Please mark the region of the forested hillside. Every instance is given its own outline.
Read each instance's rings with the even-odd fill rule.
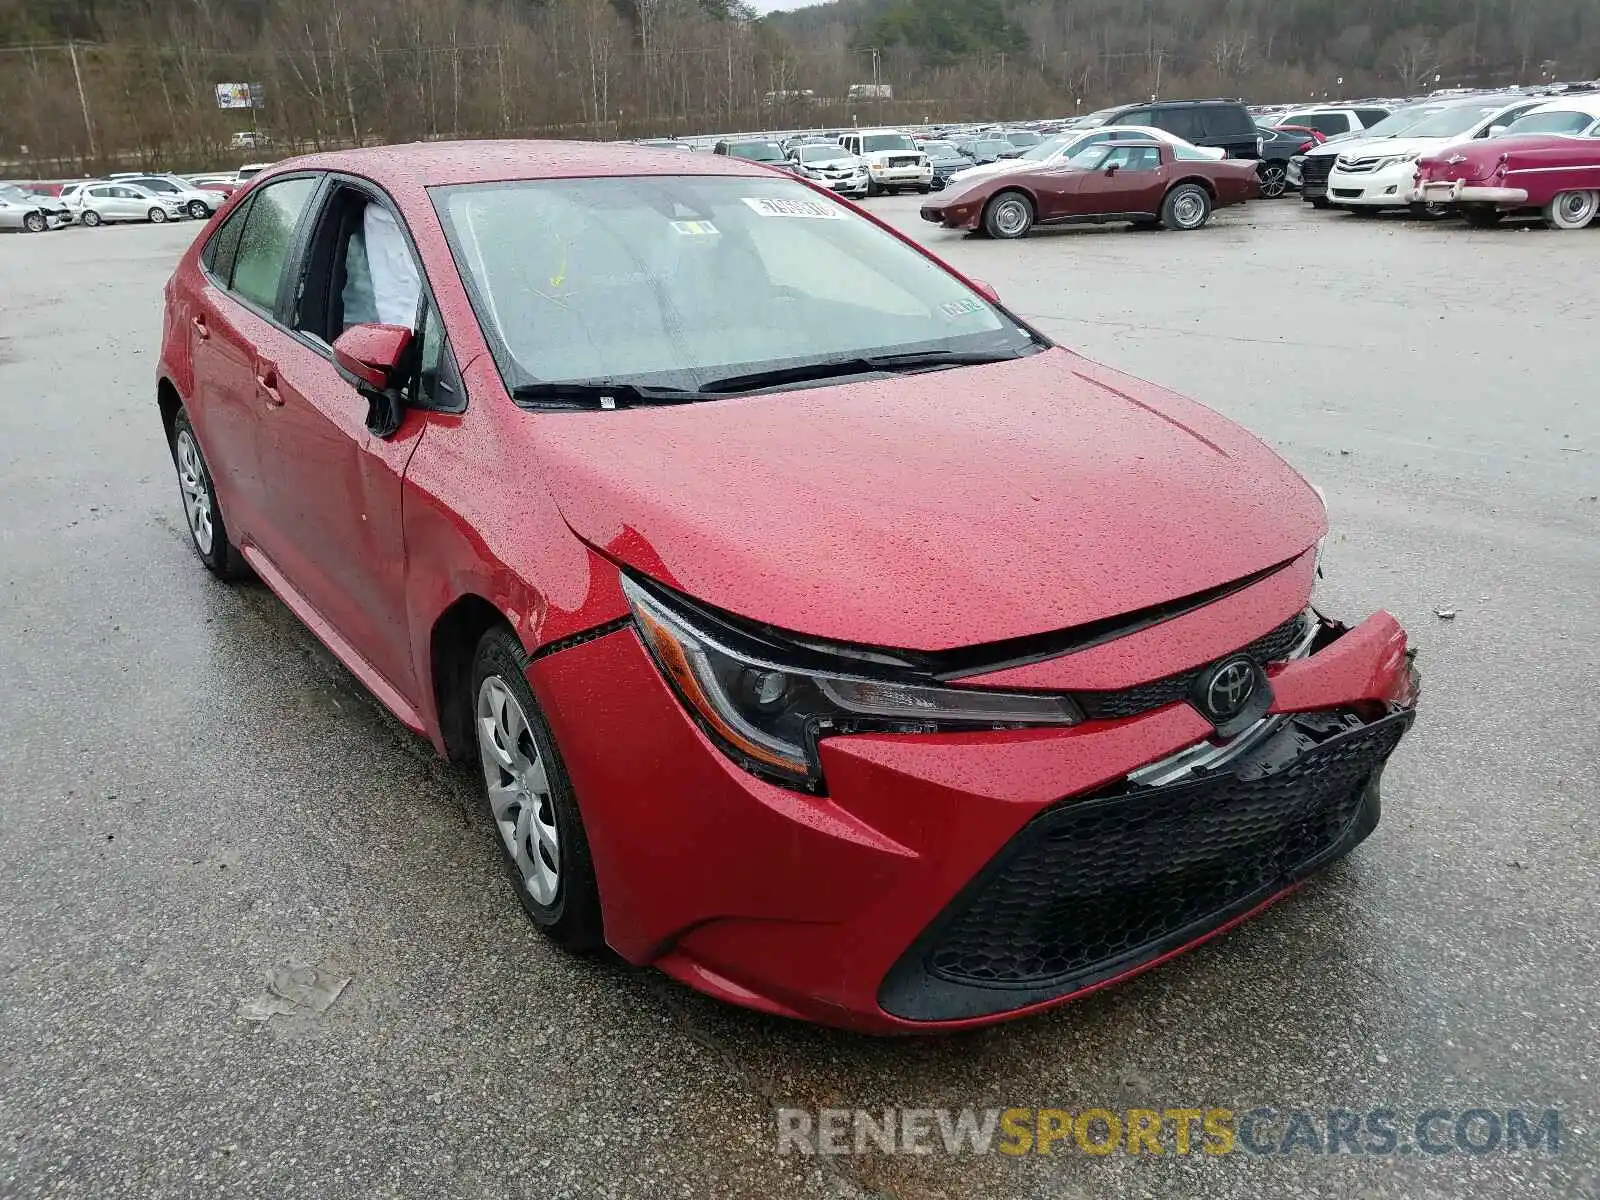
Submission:
[[[1440,84],[1529,82],[1600,75],[1600,4],[1595,0],[848,0],[757,20],[739,0],[0,0],[0,157],[13,167],[137,160],[194,163],[225,158],[229,134],[259,124],[279,149],[374,140],[535,134],[611,137],[814,123],[1062,115],[1149,93],[1230,94],[1266,101],[1328,95],[1414,92]],[[266,106],[256,112],[218,110],[214,90],[218,82],[259,82]],[[850,83],[891,83],[894,100],[847,104]]]

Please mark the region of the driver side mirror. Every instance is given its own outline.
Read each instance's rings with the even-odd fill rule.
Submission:
[[[1108,177],[1116,175],[1120,168],[1120,164],[1112,163],[1105,168],[1105,173]]]
[[[405,326],[381,324],[360,324],[349,327],[333,344],[334,364],[339,373],[369,404],[367,427],[374,436],[388,438],[398,430],[403,416],[403,405],[399,390],[409,369],[413,332]]]

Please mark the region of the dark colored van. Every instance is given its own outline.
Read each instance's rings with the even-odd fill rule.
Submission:
[[[1228,157],[1255,159],[1260,157],[1260,131],[1242,103],[1228,100],[1182,100],[1130,105],[1095,114],[1097,124],[1153,127],[1174,134],[1197,146],[1222,148]]]

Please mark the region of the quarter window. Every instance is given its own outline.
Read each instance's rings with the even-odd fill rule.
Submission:
[[[243,225],[232,274],[231,288],[239,296],[269,311],[275,308],[281,280],[301,217],[317,185],[317,178],[301,177],[269,184],[258,192]]]

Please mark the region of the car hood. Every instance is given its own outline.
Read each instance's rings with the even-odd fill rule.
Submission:
[[[1068,628],[1205,591],[1288,561],[1314,545],[1327,529],[1323,505],[1308,484],[1261,442],[1211,411],[1166,391],[1055,349],[1011,362],[691,405],[537,417],[532,430],[545,477],[567,523],[582,539],[623,564],[726,611],[792,631],[847,642],[933,651]]]
[[[1351,157],[1396,156],[1411,153],[1426,153],[1436,151],[1442,147],[1466,140],[1463,134],[1439,137],[1416,137],[1398,136],[1390,138],[1372,139],[1363,142],[1342,144],[1339,152]]]
[[[974,180],[1016,169],[1016,160],[998,160],[992,163],[971,165],[960,169],[952,178],[953,182],[964,183],[970,180]]]

